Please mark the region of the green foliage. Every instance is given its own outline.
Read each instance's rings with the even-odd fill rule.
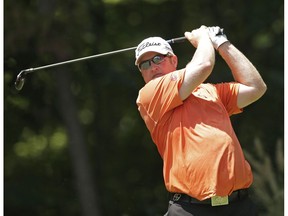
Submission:
[[[83,215],[73,163],[75,158],[71,152],[71,135],[63,117],[63,112],[69,111],[71,106],[61,106],[58,77],[59,73],[67,71],[72,78],[67,81],[69,90],[73,96],[77,110],[71,118],[78,121],[83,131],[85,145],[95,181],[97,199],[103,215],[162,215],[166,212],[168,198],[163,184],[161,159],[137,110],[135,102],[138,91],[144,84],[142,78],[134,64],[134,51],[115,55],[45,70],[27,75],[27,80],[22,92],[17,92],[14,88],[13,83],[19,71],[23,69],[135,46],[147,36],[160,36],[166,39],[183,36],[185,31],[189,31],[203,24],[223,26],[230,41],[246,54],[259,70],[268,86],[268,91],[261,100],[247,108],[243,114],[232,117],[234,128],[255,172],[255,198],[261,207],[262,215],[281,215],[283,211],[283,167],[281,141],[284,135],[284,84],[283,79],[284,75],[284,2],[280,1],[208,1],[168,0],[154,1],[128,0],[110,1],[106,0],[64,1],[35,0],[27,1],[20,0],[16,2],[5,0],[4,5],[4,178],[5,183],[4,204],[5,215],[39,215],[43,216],[70,215]],[[173,45],[181,68],[191,59],[195,49],[188,43]],[[208,81],[213,82],[231,80],[231,73],[218,55],[215,70]],[[256,137],[262,141],[254,141],[255,147],[251,144]]]
[[[271,159],[271,155],[264,151],[263,144],[259,139],[255,138],[254,146],[255,150],[255,156],[248,152],[245,153],[247,159],[252,165],[254,173],[254,184],[253,186],[255,197],[257,197],[258,205],[262,207],[262,215],[273,215],[277,216],[283,215],[284,209],[284,161],[283,140],[278,140],[274,148],[271,152],[275,154],[275,160]]]

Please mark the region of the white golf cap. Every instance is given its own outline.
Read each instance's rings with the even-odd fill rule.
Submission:
[[[174,54],[172,49],[169,43],[162,38],[160,37],[150,37],[148,38],[143,40],[137,47],[135,51],[135,55],[136,59],[135,64],[136,66],[139,62],[138,61],[142,55],[148,52],[156,52],[165,55],[169,53]]]

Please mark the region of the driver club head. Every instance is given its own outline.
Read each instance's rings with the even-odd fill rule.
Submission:
[[[23,88],[25,81],[26,75],[25,70],[22,70],[17,76],[16,80],[14,84],[16,89],[19,91]]]

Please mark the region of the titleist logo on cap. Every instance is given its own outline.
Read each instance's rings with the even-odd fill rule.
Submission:
[[[140,52],[144,49],[151,46],[161,46],[161,43],[157,42],[159,43],[155,42],[145,42],[147,43],[143,43],[143,44],[139,46],[138,51],[139,52]]]

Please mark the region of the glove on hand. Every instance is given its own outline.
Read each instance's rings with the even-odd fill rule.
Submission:
[[[219,27],[220,26],[214,26],[216,27],[212,26],[214,27],[208,27],[209,36],[215,49],[217,50],[222,44],[228,41],[228,40],[225,34],[224,35],[224,30]]]

